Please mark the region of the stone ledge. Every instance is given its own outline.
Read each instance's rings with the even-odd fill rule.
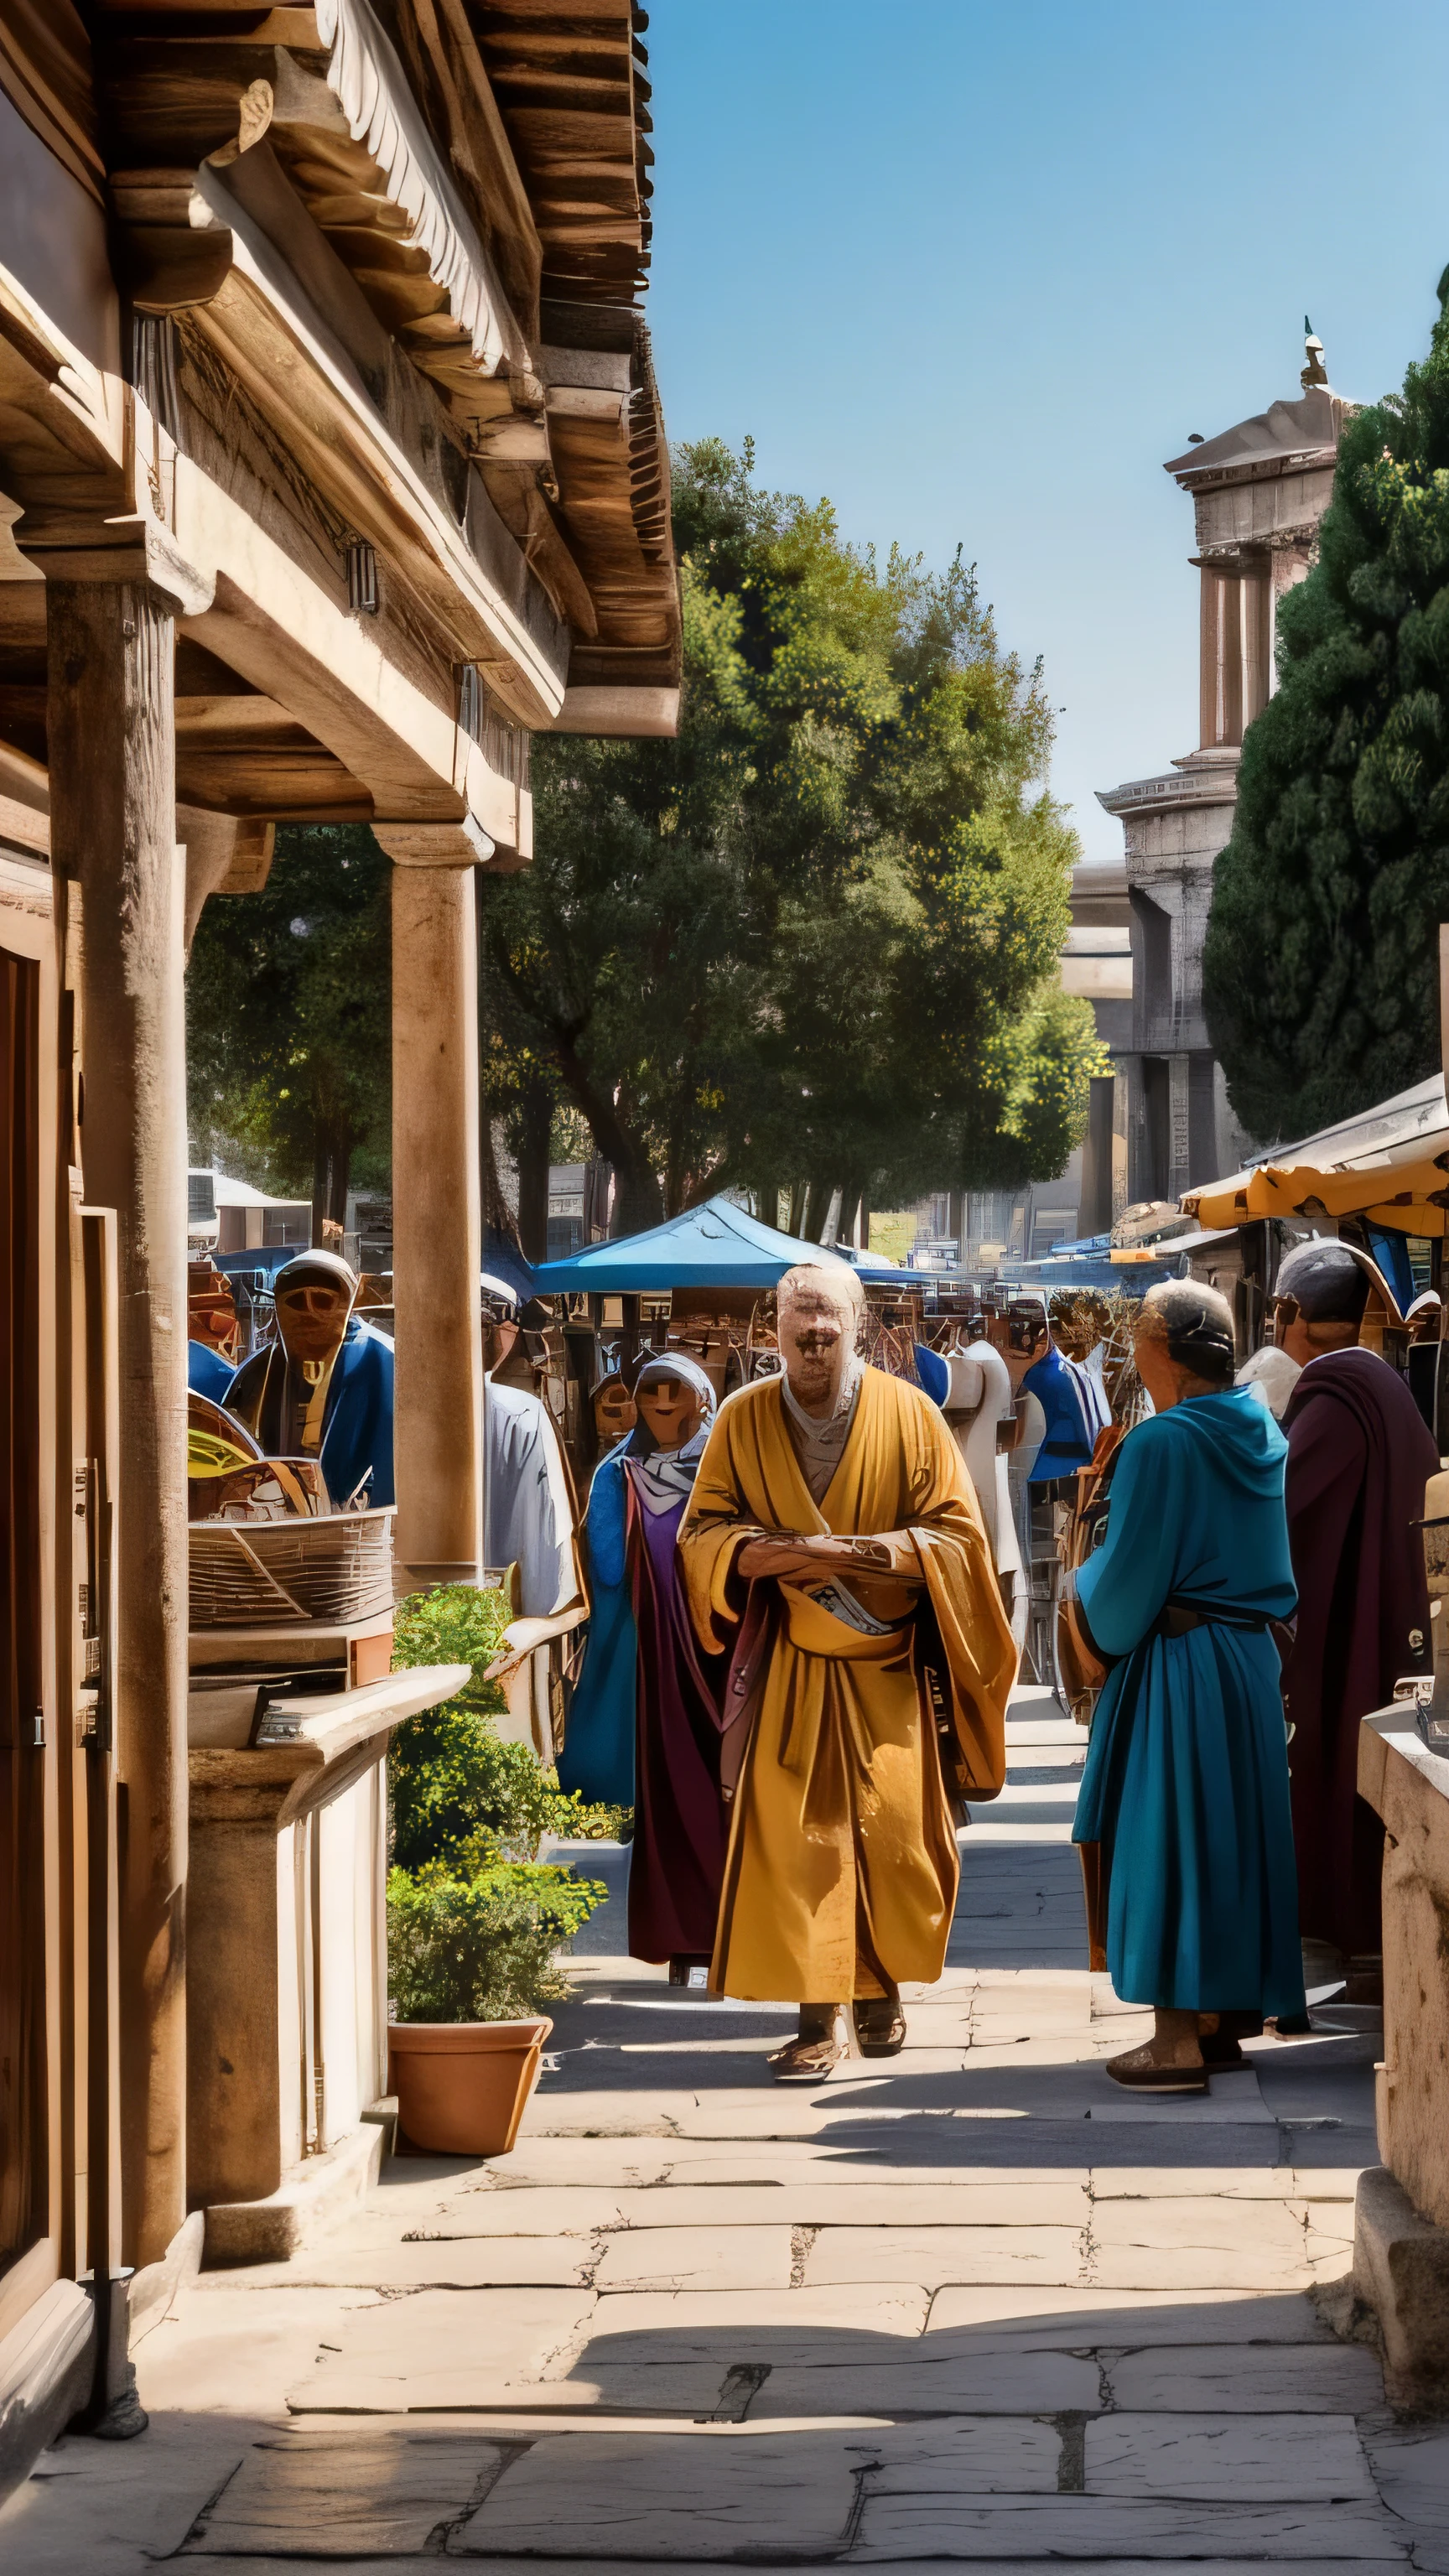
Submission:
[[[1390,2169],[1379,2166],[1360,2175],[1355,2206],[1353,2289],[1377,2320],[1381,2340],[1386,2392],[1395,2407],[1420,2413],[1449,2413],[1449,2231],[1421,2216]]]
[[[75,2281],[60,2280],[45,2289],[0,2346],[0,2497],[20,2483],[38,2455],[89,2400],[94,2367],[94,2313],[91,2300]]]
[[[285,2262],[316,2240],[377,2184],[385,2137],[384,2125],[366,2117],[359,2129],[286,2175],[276,2192],[256,2201],[213,2204],[206,2209],[203,2264],[206,2269],[229,2268],[256,2263]]]
[[[381,2127],[384,2139],[384,2152],[390,2156],[397,2153],[398,2103],[396,2095],[385,2095],[363,2109],[361,2116],[364,2123],[376,2123]]]

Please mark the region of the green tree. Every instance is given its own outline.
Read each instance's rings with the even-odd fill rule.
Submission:
[[[192,1130],[203,1152],[215,1137],[240,1148],[256,1182],[312,1195],[314,1239],[320,1240],[323,1217],[342,1224],[350,1181],[385,1183],[390,1169],[390,917],[387,861],[366,827],[279,827],[274,861],[264,890],[244,898],[212,897],[202,913],[191,951],[187,980],[189,1104]]]
[[[645,1224],[722,1186],[791,1187],[812,1224],[829,1192],[919,1186],[928,1178],[1043,1177],[1060,1169],[1081,1126],[1096,1053],[1087,1006],[1066,1001],[1055,982],[1076,840],[1040,787],[1052,736],[1041,676],[1003,652],[972,572],[959,560],[941,577],[893,551],[886,567],[841,541],[830,506],[759,492],[745,456],[705,441],[676,458],[675,519],[684,600],[685,686],[682,728],[675,742],[542,741],[535,745],[536,853],[531,871],[483,886],[485,969],[502,998],[495,1049],[500,1068],[549,1067],[619,1175],[621,1230]]]
[[[1312,1129],[1414,1084],[1439,1062],[1437,927],[1449,911],[1449,269],[1428,356],[1408,369],[1402,393],[1359,412],[1344,428],[1316,566],[1283,603],[1278,616],[1278,691],[1245,736],[1233,836],[1217,862],[1204,966],[1208,1018],[1236,1112],[1251,1133],[1268,1141]]]

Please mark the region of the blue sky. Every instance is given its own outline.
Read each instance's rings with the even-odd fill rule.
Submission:
[[[1428,341],[1437,278],[1449,259],[1449,8],[1413,0],[1219,0],[1209,12],[1107,0],[651,0],[656,232],[649,308],[671,437],[753,435],[763,481],[836,501],[844,534],[946,560],[962,542],[1011,646],[1044,661],[1059,728],[1052,780],[1093,856],[1120,850],[1120,832],[1092,791],[1159,768],[1196,743],[1196,597],[1190,504],[1161,469],[1163,458],[1298,389],[1304,311],[1324,341],[1333,386],[1359,400],[1391,390]]]

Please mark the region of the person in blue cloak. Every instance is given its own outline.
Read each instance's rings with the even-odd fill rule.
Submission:
[[[623,1461],[636,1434],[637,1414],[631,1393],[618,1373],[611,1373],[594,1388],[591,1400],[599,1436],[615,1440],[594,1472],[581,1533],[590,1604],[589,1626],[583,1661],[570,1703],[564,1746],[557,1763],[560,1786],[591,1803],[634,1806],[637,1636],[627,1563],[627,1487]]]
[[[1107,2062],[1117,2083],[1152,2092],[1203,2092],[1209,2065],[1233,2064],[1264,2018],[1301,2016],[1304,1997],[1279,1651],[1271,1628],[1296,1609],[1284,1498],[1286,1441],[1266,1408],[1234,1381],[1232,1310],[1217,1292],[1191,1281],[1154,1286],[1138,1312],[1136,1366],[1157,1410],[1123,1440],[1113,1467],[1105,1541],[1075,1575],[1078,1612],[1109,1671],[1095,1712],[1074,1824],[1074,1841],[1098,1855],[1108,1971],[1119,1998],[1155,2009],[1154,2039]]]
[[[1062,1352],[1045,1318],[1041,1352],[1019,1378],[1020,1392],[1037,1399],[1044,1418],[1043,1437],[1028,1472],[1028,1485],[1038,1488],[1069,1478],[1090,1463],[1096,1439],[1112,1418],[1101,1379],[1082,1362],[1071,1360]]]
[[[351,1312],[358,1282],[349,1265],[336,1254],[312,1249],[280,1268],[273,1286],[279,1339],[244,1362],[230,1385],[225,1408],[248,1428],[268,1456],[317,1459],[333,1506],[341,1508],[359,1494],[369,1509],[395,1503],[393,1458],[394,1352],[391,1340]]]

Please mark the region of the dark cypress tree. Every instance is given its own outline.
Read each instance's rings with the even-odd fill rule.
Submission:
[[[1217,861],[1204,965],[1208,1020],[1237,1116],[1264,1143],[1302,1134],[1413,1085],[1439,1063],[1437,927],[1449,917],[1449,269],[1439,287],[1441,310],[1426,360],[1409,368],[1402,393],[1361,411],[1345,426],[1316,566],[1282,604],[1277,625],[1279,689],[1245,736],[1233,836]]]

